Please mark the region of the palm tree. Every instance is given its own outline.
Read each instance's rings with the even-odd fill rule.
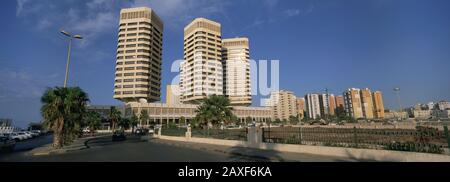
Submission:
[[[82,124],[82,119],[84,115],[85,111],[85,106],[89,100],[87,94],[78,87],[70,87],[66,88],[57,87],[53,88],[48,88],[40,99],[43,104],[41,108],[41,113],[44,119],[44,125],[48,128],[54,131],[53,144],[53,148],[61,148],[64,144],[68,142],[63,140],[70,140],[72,136],[75,129]]]
[[[100,128],[102,119],[100,114],[96,112],[92,111],[91,111],[87,113],[85,121],[86,121],[86,125],[87,125],[90,131],[91,135],[92,136],[96,130],[98,130]]]
[[[146,109],[142,109],[139,115],[139,121],[141,126],[147,123],[149,119],[148,111]]]
[[[134,133],[134,130],[137,125],[139,121],[138,121],[139,119],[134,113],[133,111],[131,118],[129,119],[130,121],[130,125],[132,128],[132,133]]]
[[[207,124],[208,128],[212,125],[216,125],[221,123],[226,124],[232,122],[233,118],[232,107],[230,107],[230,104],[229,99],[223,96],[212,95],[202,101],[200,106],[198,106],[197,111],[196,120],[202,122],[203,124]]]
[[[114,133],[116,126],[119,121],[120,123],[121,117],[121,113],[120,111],[115,108],[117,107],[111,106],[110,111],[109,118],[111,122],[111,128]]]

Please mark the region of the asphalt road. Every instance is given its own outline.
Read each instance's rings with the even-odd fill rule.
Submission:
[[[236,161],[265,161],[261,159],[253,159],[224,153],[194,149],[185,147],[175,146],[159,143],[141,141],[138,137],[130,136],[126,141],[114,142],[111,141],[111,137],[102,137],[90,140],[87,143],[90,148],[58,154],[55,154],[39,156],[32,156],[24,150],[6,154],[0,154],[0,161],[7,162],[126,162],[191,162]],[[44,140],[35,143],[45,143]],[[28,148],[26,147],[18,146],[20,148]]]
[[[213,146],[209,145],[187,143],[183,143],[154,139],[149,142],[140,140],[138,136],[128,136],[126,141],[113,142],[110,136],[106,136],[87,140],[85,143],[89,147],[80,150],[70,151],[64,153],[38,156],[33,156],[27,151],[31,148],[51,142],[51,136],[46,136],[33,142],[20,144],[15,152],[4,154],[0,154],[0,162],[258,162],[281,161],[286,161],[280,158],[290,158],[295,155],[296,161],[306,162],[319,161],[323,162],[342,161],[356,161],[348,159],[341,159],[333,157],[304,154],[286,153],[276,154],[281,157],[278,159],[269,159],[257,157],[248,157],[253,155],[239,155],[235,153],[222,152],[215,150]],[[237,150],[249,150],[244,152],[248,154],[257,153],[261,153],[261,151],[254,151],[250,149],[236,149]],[[271,151],[262,151],[266,153]]]

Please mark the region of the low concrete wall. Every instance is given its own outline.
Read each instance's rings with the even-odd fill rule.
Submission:
[[[371,160],[391,162],[450,162],[450,156],[437,154],[396,151],[384,150],[360,149],[337,147],[315,146],[301,145],[283,144],[263,143],[257,144],[243,141],[202,138],[192,138],[188,139],[184,137],[162,136],[158,136],[158,138],[168,140],[190,142],[208,144],[227,146],[233,147],[234,146],[246,147],[283,152],[303,153],[308,154],[342,157],[360,160]]]

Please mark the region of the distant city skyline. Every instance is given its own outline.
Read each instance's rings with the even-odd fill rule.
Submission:
[[[0,20],[4,23],[2,34],[3,45],[0,50],[0,118],[12,118],[16,125],[24,127],[30,122],[40,121],[40,97],[46,87],[62,86],[64,79],[64,69],[67,50],[67,41],[58,31],[63,28],[70,32],[83,35],[85,40],[74,42],[72,64],[70,69],[69,86],[78,85],[89,94],[92,104],[121,104],[113,99],[113,94],[119,13],[121,8],[147,6],[153,9],[161,18],[166,26],[163,40],[161,93],[166,93],[166,87],[177,73],[169,72],[172,62],[183,57],[183,28],[196,17],[204,17],[222,23],[224,37],[246,36],[251,40],[251,49],[250,58],[256,60],[280,59],[280,89],[293,91],[296,96],[303,96],[309,93],[324,93],[325,88],[330,88],[330,93],[339,96],[348,88],[368,88],[381,91],[386,109],[398,109],[394,87],[400,87],[403,108],[419,103],[437,102],[441,100],[450,100],[450,33],[450,26],[448,22],[450,1],[423,1],[417,0],[405,1],[346,1],[342,3],[330,0],[316,1],[278,1],[274,0],[254,1],[220,1],[188,0],[183,2],[166,0],[146,1],[142,0],[128,1],[18,1],[2,1]],[[260,95],[252,97],[253,105],[260,105]],[[251,6],[252,16],[242,16],[248,14]],[[165,101],[165,94],[161,94],[161,101]]]

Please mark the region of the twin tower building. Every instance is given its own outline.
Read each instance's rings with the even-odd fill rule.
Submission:
[[[248,38],[240,38],[222,39],[221,27],[219,23],[203,18],[196,18],[184,28],[184,59],[180,66],[179,98],[182,103],[196,103],[210,95],[224,95],[229,98],[232,105],[239,106],[251,106],[250,63]],[[120,16],[114,90],[114,98],[127,103],[145,100],[149,102],[159,101],[161,94],[162,48],[164,24],[152,9],[144,7],[137,8],[121,9]]]

